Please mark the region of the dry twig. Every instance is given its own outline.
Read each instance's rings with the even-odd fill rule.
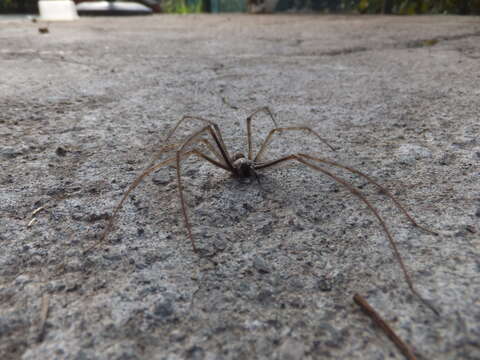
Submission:
[[[417,359],[410,347],[401,339],[399,337],[385,320],[382,319],[382,318],[361,295],[355,294],[353,298],[354,300],[362,309],[373,321],[376,325],[382,329],[382,330],[397,347],[408,360],[417,360]]]
[[[49,296],[46,292],[42,297],[41,308],[40,320],[38,338],[37,336],[37,341],[39,342],[43,341],[44,336],[45,332],[45,324],[48,316],[49,308]]]

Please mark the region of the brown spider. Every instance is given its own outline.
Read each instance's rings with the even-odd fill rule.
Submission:
[[[365,203],[373,214],[377,218],[387,237],[403,273],[411,292],[438,315],[438,311],[426,300],[416,290],[389,229],[377,210],[365,196],[356,188],[345,180],[319,165],[323,164],[343,169],[359,176],[378,187],[382,193],[392,200],[397,207],[408,219],[413,225],[429,233],[436,235],[438,234],[418,224],[395,197],[384,187],[367,175],[360,171],[333,161],[302,153],[291,154],[271,161],[260,161],[261,158],[274,135],[289,131],[306,131],[315,136],[332,150],[336,150],[315,131],[308,127],[279,127],[271,111],[266,106],[253,112],[246,120],[248,152],[247,156],[241,153],[231,156],[224,142],[218,125],[210,120],[195,116],[185,116],[181,118],[165,140],[166,144],[178,128],[184,121],[193,120],[202,122],[205,126],[192,134],[180,145],[169,145],[161,149],[158,155],[176,149],[176,155],[149,167],[138,176],[129,187],[114,210],[100,241],[87,249],[87,252],[105,240],[112,228],[115,218],[131,191],[135,189],[146,176],[163,167],[170,164],[176,164],[176,170],[178,190],[184,222],[194,252],[198,251],[195,243],[184,197],[181,172],[181,160],[193,155],[229,172],[236,178],[242,178],[257,177],[257,171],[263,169],[289,161],[296,161],[324,174],[343,186]],[[257,154],[253,157],[251,124],[254,116],[261,111],[268,114],[275,127],[270,131],[261,145]],[[198,143],[203,143],[212,152],[208,155],[196,148],[188,149],[189,146]],[[203,135],[209,136],[211,140],[205,139]]]

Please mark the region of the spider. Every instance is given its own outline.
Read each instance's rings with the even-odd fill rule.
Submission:
[[[257,171],[287,162],[292,161],[302,164],[329,177],[343,186],[364,203],[379,222],[392,248],[410,291],[439,316],[439,313],[434,306],[421,296],[414,286],[392,235],[385,221],[374,206],[360,191],[347,181],[321,166],[326,165],[342,169],[363,178],[368,182],[378,187],[381,193],[388,197],[413,225],[433,235],[438,234],[417,223],[400,202],[384,187],[368,175],[360,171],[333,161],[303,153],[294,153],[274,160],[266,161],[261,160],[273,137],[286,132],[305,131],[316,137],[333,151],[336,150],[314,130],[306,126],[284,127],[279,127],[273,114],[268,107],[262,107],[253,112],[246,120],[247,140],[248,151],[246,157],[242,152],[231,156],[224,141],[218,125],[212,121],[196,116],[183,116],[169,133],[165,141],[166,144],[184,121],[194,121],[202,123],[204,126],[187,137],[182,143],[167,145],[160,150],[156,157],[174,149],[176,154],[158,163],[154,163],[141,173],[130,185],[117,205],[114,209],[113,213],[99,242],[88,248],[87,252],[105,240],[112,229],[114,221],[128,196],[141,182],[146,176],[167,165],[175,164],[178,191],[184,223],[193,251],[197,253],[198,249],[193,235],[183,191],[182,170],[182,160],[194,156],[228,172],[235,178],[254,178],[258,180]],[[274,126],[263,141],[257,153],[253,155],[252,136],[252,121],[255,115],[262,112],[268,115]],[[201,143],[207,147],[210,153],[206,153],[190,146]]]

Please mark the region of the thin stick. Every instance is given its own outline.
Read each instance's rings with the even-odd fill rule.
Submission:
[[[396,206],[400,209],[413,225],[429,233],[434,235],[438,235],[438,233],[427,228],[417,223],[395,196],[388,191],[385,187],[381,185],[369,176],[366,174],[360,171],[344,165],[325,159],[320,158],[305,154],[300,154],[301,156],[310,160],[316,161],[344,169],[360,176],[364,178],[368,181],[376,186],[388,197],[394,202]]]
[[[406,359],[411,360],[417,360],[417,359],[410,347],[398,336],[390,326],[361,295],[355,293],[353,299],[362,309],[373,321],[387,336],[396,346],[405,357]]]
[[[36,209],[31,213],[31,217],[33,217],[39,212],[45,209],[45,206],[40,206],[42,207],[39,207]]]
[[[43,341],[44,336],[45,332],[45,326],[48,315],[49,309],[49,295],[45,292],[42,297],[41,308],[40,318],[39,331],[37,338],[38,343],[39,342]]]

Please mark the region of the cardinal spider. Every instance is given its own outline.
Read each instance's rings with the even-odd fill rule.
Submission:
[[[308,127],[303,126],[289,127],[278,127],[276,120],[268,107],[264,107],[254,111],[246,120],[248,156],[240,153],[231,156],[217,124],[209,120],[195,116],[185,116],[180,119],[165,140],[166,144],[178,128],[184,121],[191,120],[203,123],[204,127],[190,135],[180,146],[168,145],[161,149],[158,155],[176,149],[176,155],[150,166],[139,175],[128,188],[114,210],[100,241],[89,248],[87,252],[106,239],[112,228],[115,218],[131,191],[135,189],[146,176],[161,168],[170,164],[176,164],[176,171],[178,191],[184,223],[194,252],[198,252],[192,232],[183,191],[181,171],[181,160],[194,155],[230,173],[234,178],[242,178],[257,177],[257,171],[290,161],[295,161],[324,174],[343,186],[360,199],[378,220],[386,235],[399,264],[411,292],[438,315],[438,311],[426,300],[421,296],[415,288],[391,233],[378,211],[365,196],[350,183],[319,165],[323,164],[342,169],[363,178],[380,189],[381,193],[388,197],[413,225],[429,233],[436,235],[438,234],[418,224],[397,199],[384,187],[369,176],[360,171],[333,161],[302,153],[291,154],[271,161],[260,161],[272,138],[276,134],[292,131],[306,131],[315,136],[332,150],[336,150],[315,131]],[[269,116],[275,127],[268,134],[262,143],[257,154],[253,157],[252,134],[252,119],[258,112],[264,112]],[[196,148],[188,149],[189,146],[202,142],[212,153],[208,155]],[[206,139],[203,135],[209,136],[210,140]]]

